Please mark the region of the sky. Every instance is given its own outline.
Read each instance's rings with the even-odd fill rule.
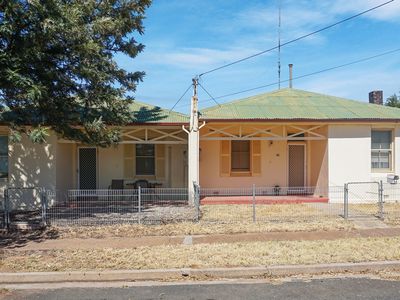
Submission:
[[[278,44],[278,15],[279,0],[155,0],[146,13],[144,35],[134,37],[145,45],[145,50],[133,59],[120,55],[115,58],[121,66],[130,71],[144,71],[146,75],[134,95],[137,100],[170,109],[190,85],[193,77],[209,70],[264,50],[274,47]],[[288,80],[288,64],[293,63],[293,77],[315,72],[400,48],[400,0],[395,1],[376,10],[297,42],[282,47],[280,56],[281,66],[281,80]],[[385,98],[400,91],[400,51],[378,58],[293,81],[294,88],[362,101],[368,101],[368,93],[373,90],[383,90]],[[314,31],[387,1],[385,0],[281,0],[281,39],[282,43]],[[203,76],[200,80],[201,85],[215,98],[225,95],[278,82],[278,51],[274,50],[260,56]],[[218,104],[278,89],[278,83],[267,87],[236,95],[217,99]],[[184,113],[189,113],[191,92],[190,90],[174,109]],[[217,104],[200,88],[199,91],[199,103],[200,109]],[[287,87],[288,83],[283,81],[281,88]]]

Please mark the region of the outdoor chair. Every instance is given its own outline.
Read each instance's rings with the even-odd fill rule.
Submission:
[[[111,182],[111,186],[110,184],[109,189],[114,190],[123,190],[124,188],[124,180],[120,179],[113,179]]]
[[[135,188],[138,189],[139,187],[142,188],[149,188],[149,182],[147,180],[143,179],[139,180],[138,179],[135,183]]]

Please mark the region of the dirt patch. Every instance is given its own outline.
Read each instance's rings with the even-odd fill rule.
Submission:
[[[309,264],[390,260],[400,260],[400,237],[391,237],[389,238],[358,238],[334,240],[302,241],[279,241],[221,244],[210,244],[143,247],[127,249],[115,249],[109,248],[93,250],[60,250],[40,252],[24,255],[11,253],[0,262],[0,271],[6,272],[21,271],[59,271],[82,270],[131,269],[180,268],[226,267],[249,266],[283,265]]]

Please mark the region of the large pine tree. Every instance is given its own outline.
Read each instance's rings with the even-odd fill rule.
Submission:
[[[120,138],[118,127],[133,119],[127,107],[130,100],[126,95],[136,90],[137,83],[144,77],[144,72],[128,72],[118,65],[114,58],[115,54],[121,53],[133,58],[145,47],[135,39],[135,35],[143,34],[143,18],[152,0],[0,0],[0,90],[1,122],[9,124],[13,131],[13,138],[17,141],[21,133],[27,133],[33,141],[40,142],[44,140],[48,130],[52,129],[64,138],[81,141],[85,143],[105,146],[118,142]]]

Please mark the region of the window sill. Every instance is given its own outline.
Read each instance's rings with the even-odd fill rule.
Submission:
[[[252,172],[248,171],[231,171],[230,176],[233,177],[250,177],[252,176]]]
[[[379,174],[390,173],[394,173],[394,170],[388,169],[371,169],[371,173],[374,174],[374,173]]]

